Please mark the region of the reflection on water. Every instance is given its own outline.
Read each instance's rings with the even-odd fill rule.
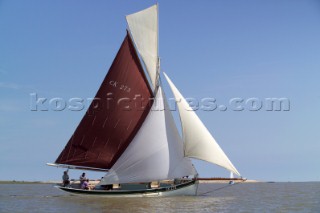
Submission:
[[[0,212],[82,212],[144,212],[227,212],[320,212],[320,182],[312,183],[255,183],[237,184],[230,187],[223,188],[224,184],[199,184],[199,194],[207,193],[201,196],[181,197],[147,198],[111,198],[81,197],[71,195],[56,189],[49,184],[0,184]]]

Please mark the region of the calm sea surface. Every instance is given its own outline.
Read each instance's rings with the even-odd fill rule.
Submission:
[[[248,183],[236,184],[230,187],[223,187],[227,184],[199,184],[199,194],[211,191],[213,192],[194,197],[143,198],[104,198],[82,197],[73,196],[65,193],[55,188],[50,184],[0,184],[0,212],[20,213],[31,212],[49,212],[74,213],[87,212],[91,213],[98,212],[140,212],[144,213],[149,212],[157,212],[161,213],[174,212],[195,212],[199,213],[206,212],[302,212],[320,212],[320,182],[310,182],[306,183]]]

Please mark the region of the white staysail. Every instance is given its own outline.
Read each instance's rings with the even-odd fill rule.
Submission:
[[[127,15],[126,18],[128,25],[129,30],[133,38],[133,40],[143,61],[146,66],[147,71],[155,89],[157,80],[158,48],[158,5],[154,5],[146,9],[130,15]]]
[[[217,143],[208,130],[178,90],[166,74],[164,73],[165,77],[168,82],[176,100],[179,110],[182,127],[184,143],[184,148],[185,156],[195,158],[213,163],[218,165],[240,176],[240,174]]]
[[[234,177],[233,172],[230,172],[230,179],[233,179]]]
[[[101,185],[116,183],[147,182],[158,180],[170,179],[197,174],[189,158],[184,157],[183,152],[183,145],[182,140],[175,125],[172,115],[167,105],[166,100],[162,91],[161,87],[159,87],[155,101],[152,108],[143,124],[135,137],[128,147],[102,180],[100,184]]]

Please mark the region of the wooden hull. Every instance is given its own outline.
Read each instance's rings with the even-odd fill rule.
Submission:
[[[57,186],[56,187],[66,192],[71,193],[75,195],[86,196],[111,197],[155,197],[178,196],[193,196],[197,195],[198,181],[194,180],[187,182],[168,187],[163,187],[152,189],[130,190],[123,190],[119,189],[111,190],[87,190]]]

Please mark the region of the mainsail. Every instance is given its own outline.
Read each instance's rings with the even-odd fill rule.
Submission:
[[[158,71],[158,5],[154,5],[146,9],[130,15],[126,16],[127,23],[135,44],[140,54],[145,65],[153,86],[155,88],[157,83]]]
[[[213,163],[222,167],[240,176],[240,174],[217,143],[208,130],[178,90],[166,74],[164,73],[166,80],[167,80],[176,100],[178,107],[180,115],[181,122],[183,135],[185,156],[195,158]]]
[[[116,161],[121,155],[135,136],[145,119],[152,105],[152,100],[153,96],[133,44],[128,34],[127,34],[114,60],[91,105],[64,149],[56,160],[56,164],[63,164],[90,167],[110,169]]]
[[[116,183],[141,182],[148,182],[158,180],[172,179],[178,177],[180,177],[197,174],[189,158],[184,157],[183,152],[183,144],[180,136],[175,124],[162,89],[159,87],[156,98],[150,111],[142,126],[137,134],[126,150],[102,180],[100,184],[102,185]]]

